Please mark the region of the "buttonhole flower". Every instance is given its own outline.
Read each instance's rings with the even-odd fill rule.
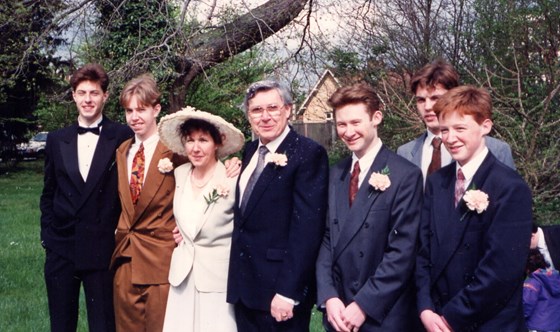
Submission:
[[[373,172],[370,177],[368,183],[377,191],[384,191],[388,188],[389,188],[391,184],[390,177],[389,179],[390,172],[389,168],[386,166],[379,172]],[[374,192],[370,192],[370,196]]]
[[[466,204],[468,211],[465,212],[461,218],[461,222],[466,215],[469,211],[476,211],[479,215],[486,210],[489,204],[489,196],[485,192],[476,189],[476,185],[474,183],[470,189],[466,191],[462,198]]]
[[[282,166],[282,167],[287,165],[288,159],[286,155],[285,154],[277,153],[268,153],[265,158],[265,162],[268,163],[272,162],[273,163],[277,166]]]
[[[162,173],[167,173],[172,171],[173,169],[173,164],[170,160],[170,159],[166,157],[167,158],[160,159],[157,166],[159,171]]]

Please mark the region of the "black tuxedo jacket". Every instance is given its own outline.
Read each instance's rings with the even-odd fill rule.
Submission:
[[[287,165],[283,166],[267,163],[252,192],[244,212],[239,210],[239,185],[236,190],[236,200],[234,214],[234,223],[228,280],[227,301],[231,303],[243,302],[249,308],[258,310],[269,311],[272,298],[277,293],[299,302],[314,301],[311,297],[315,292],[314,271],[316,258],[324,227],[327,201],[328,161],[326,151],[317,143],[291,130],[275,152],[287,155]],[[258,147],[258,141],[247,143],[243,156],[242,173]]]
[[[346,306],[355,301],[367,316],[365,323],[361,326],[360,331],[413,331],[417,322],[413,276],[422,201],[423,181],[420,169],[383,146],[370,167],[365,170],[367,174],[360,186],[352,207],[349,206],[349,190],[351,158],[347,158],[333,167],[330,175],[327,226],[317,262],[318,306],[324,305],[327,300],[335,297],[341,299]],[[389,170],[390,186],[384,191],[375,190],[368,182],[372,172],[381,172],[386,166]],[[325,318],[324,322],[327,328],[331,328]]]
[[[115,150],[125,140],[132,137],[133,133],[127,126],[113,122],[105,117],[87,180],[85,183],[79,171],[77,145],[77,124],[49,133],[46,146],[44,186],[40,201],[41,214],[41,240],[44,247],[74,262],[76,269],[82,270],[101,269],[108,269],[115,242],[115,231],[120,212],[120,207],[117,188],[117,168],[115,162]]]
[[[456,164],[452,163],[431,175],[427,180],[420,232],[420,249],[418,254],[416,271],[418,310],[430,309],[443,316],[455,331],[526,331],[522,307],[522,286],[532,227],[532,203],[530,190],[518,173],[501,163],[490,152],[475,174],[469,188],[474,186],[489,195],[489,207],[480,214],[467,208],[462,199],[456,209],[454,205],[454,188],[456,180]]]

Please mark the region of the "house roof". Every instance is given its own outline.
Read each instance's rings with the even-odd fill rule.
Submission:
[[[297,113],[299,115],[303,114],[305,110],[311,101],[312,99],[317,93],[322,85],[323,85],[327,78],[331,78],[335,81],[336,85],[340,87],[340,84],[338,80],[332,73],[329,69],[326,69],[321,76],[302,104]]]

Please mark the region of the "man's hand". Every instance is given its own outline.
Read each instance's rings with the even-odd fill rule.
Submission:
[[[176,244],[179,245],[183,240],[183,238],[180,232],[179,231],[177,226],[176,225],[172,232],[173,233],[173,237]]]
[[[348,305],[342,313],[342,319],[344,323],[351,331],[355,332],[359,330],[359,329],[366,320],[366,316],[362,309],[358,305],[356,302],[353,302],[349,305]]]
[[[276,320],[278,322],[284,321],[293,318],[293,309],[294,305],[289,303],[281,298],[276,294],[272,300],[271,305],[271,314]]]
[[[428,309],[421,312],[420,318],[427,332],[452,332],[449,326],[443,318],[443,317]]]
[[[232,157],[224,162],[224,166],[226,167],[226,177],[231,178],[235,177],[240,174],[241,166],[241,161],[240,159],[236,157]]]
[[[345,324],[342,317],[342,313],[345,309],[344,303],[338,298],[330,298],[325,303],[328,321],[331,325],[336,331],[349,332],[351,331]]]

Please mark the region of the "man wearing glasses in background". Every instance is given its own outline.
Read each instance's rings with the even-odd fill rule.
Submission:
[[[243,155],[243,162],[236,192],[235,214],[228,282],[228,302],[234,304],[238,331],[308,331],[311,311],[315,298],[314,267],[323,232],[326,214],[328,171],[328,160],[326,152],[319,144],[298,134],[288,126],[293,104],[291,95],[285,87],[274,81],[260,81],[251,85],[246,93],[243,108],[258,139],[246,144]]]

